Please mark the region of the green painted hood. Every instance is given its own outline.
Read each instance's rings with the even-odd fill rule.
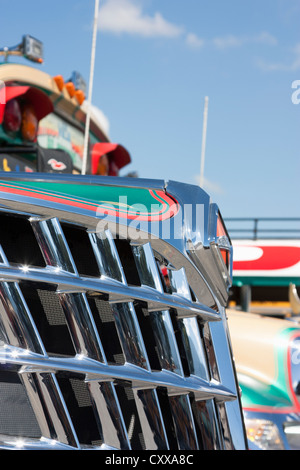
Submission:
[[[81,209],[90,213],[90,215],[97,215],[106,214],[127,219],[133,219],[138,216],[140,220],[150,220],[161,221],[169,218],[176,214],[177,210],[177,203],[161,189],[153,189],[138,187],[134,187],[111,185],[100,185],[96,183],[93,184],[91,179],[89,184],[80,184],[78,179],[74,178],[74,182],[71,184],[65,182],[49,181],[33,181],[29,180],[23,181],[11,179],[0,179],[0,192],[4,199],[6,195],[29,199],[34,199],[36,204],[40,200],[44,202],[53,203],[70,208]]]

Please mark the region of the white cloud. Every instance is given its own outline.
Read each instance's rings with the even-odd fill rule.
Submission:
[[[226,35],[228,36],[221,37],[217,37],[213,39],[213,42],[216,47],[220,49],[225,49],[231,47],[237,47],[241,46],[243,42],[242,43],[242,39],[232,35]]]
[[[161,14],[157,12],[152,16],[148,15],[143,12],[142,6],[137,3],[136,0],[107,0],[99,10],[99,27],[100,31],[110,32],[116,34],[120,34],[125,33],[145,37],[165,37],[172,38],[180,36],[183,32],[183,28],[165,20]]]
[[[195,34],[193,33],[189,33],[186,37],[186,43],[189,47],[197,49],[202,48],[204,45],[204,40],[200,38]]]
[[[214,194],[223,195],[225,194],[225,191],[223,187],[217,183],[209,180],[204,177],[203,179],[203,183],[202,188],[210,194]],[[195,175],[195,178],[196,184],[200,185],[200,173],[199,175]]]
[[[274,36],[267,32],[263,32],[256,35],[250,36],[242,36],[228,35],[221,37],[217,37],[213,39],[213,44],[219,49],[225,49],[235,47],[239,47],[243,46],[247,44],[261,44],[268,45],[272,46],[277,44],[277,40]]]
[[[240,47],[249,44],[258,44],[273,45],[277,44],[276,38],[267,32],[262,32],[258,34],[250,36],[239,36],[230,34],[223,36],[214,38],[206,41],[194,33],[189,32],[182,26],[173,23],[165,19],[162,14],[158,11],[151,15],[145,13],[141,0],[102,0],[99,12],[99,30],[117,35],[126,34],[148,38],[161,37],[170,38],[185,37],[185,44],[189,47],[199,51],[206,44],[212,43],[217,49],[223,49]]]
[[[267,32],[264,32],[252,37],[252,40],[250,37],[250,41],[257,43],[273,46],[277,45],[278,43],[277,39],[274,36]]]
[[[296,71],[300,69],[300,43],[298,43],[293,50],[293,56],[292,60],[288,63],[284,63],[280,62],[274,63],[268,62],[262,59],[257,60],[256,64],[261,70],[269,72],[276,71]]]

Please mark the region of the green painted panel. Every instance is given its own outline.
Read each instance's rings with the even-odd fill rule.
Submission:
[[[258,286],[289,286],[290,283],[294,283],[295,285],[300,286],[300,278],[295,276],[279,277],[252,276],[254,277],[248,276],[247,277],[241,276],[236,276],[235,277],[233,273],[233,285],[239,287],[243,285]]]
[[[131,219],[138,218],[141,220],[163,220],[172,217],[177,210],[177,204],[163,190],[154,190],[146,188],[142,188],[115,186],[107,186],[96,184],[74,184],[40,181],[23,181],[0,180],[0,192],[39,199],[83,209],[94,212],[98,211],[124,218]]]

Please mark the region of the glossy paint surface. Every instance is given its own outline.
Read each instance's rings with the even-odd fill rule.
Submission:
[[[128,188],[93,185],[70,185],[47,182],[27,182],[13,181],[7,182],[0,179],[0,190],[2,193],[15,194],[21,196],[53,202],[68,206],[72,206],[85,209],[93,213],[114,215],[118,217],[130,219],[138,217],[142,220],[163,220],[170,217],[177,212],[177,206],[174,200],[168,196],[161,190],[149,190],[145,188]]]

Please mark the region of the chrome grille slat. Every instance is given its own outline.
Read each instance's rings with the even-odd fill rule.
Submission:
[[[198,450],[198,443],[190,402],[189,395],[180,395],[178,396],[170,396],[169,398],[172,416],[178,443],[179,450]]]
[[[166,433],[156,390],[154,389],[149,389],[141,390],[135,387],[134,386],[133,392],[144,436],[146,448],[154,450],[165,450],[169,449],[168,439]]]
[[[0,265],[8,266],[9,264],[5,254],[3,250],[1,244],[0,247]]]
[[[218,424],[217,411],[213,400],[207,400],[206,402],[200,401],[195,401],[194,408],[195,422],[198,423],[198,428],[200,428],[199,436],[204,450],[216,450],[225,449],[225,447],[221,434],[220,426]],[[200,426],[203,421],[212,425]]]
[[[150,305],[150,310],[156,310],[172,308],[178,310],[181,316],[198,316],[203,322],[210,321],[220,321],[220,317],[215,311],[204,305],[193,303],[182,298],[158,292],[153,289],[133,286],[127,286],[111,280],[83,278],[78,276],[71,276],[66,273],[62,273],[48,268],[44,269],[37,268],[29,269],[1,266],[0,264],[0,278],[8,282],[19,281],[24,281],[41,282],[60,286],[60,289],[73,292],[97,292],[110,295],[117,302],[123,299],[129,303],[132,299],[140,301],[147,301]]]
[[[185,351],[187,351],[189,368],[191,374],[202,378],[207,381],[209,381],[209,375],[206,356],[200,334],[199,327],[197,322],[197,318],[193,317],[194,318],[189,318],[179,319],[179,326],[183,340],[185,344]]]
[[[126,284],[125,276],[123,270],[115,245],[113,241],[112,234],[108,230],[99,234],[91,232],[89,234],[90,241],[99,267],[100,273],[105,277],[109,279],[113,279],[125,285]]]
[[[66,242],[64,234],[57,218],[54,218],[43,220],[36,218],[31,218],[30,220],[37,240],[45,260],[47,266],[51,266],[63,271],[69,272],[71,274],[78,274],[77,270],[68,246]]]
[[[76,373],[80,373],[84,372],[87,376],[87,380],[105,381],[113,380],[128,381],[129,376],[131,382],[137,384],[141,388],[148,388],[164,387],[174,394],[186,393],[186,389],[194,393],[198,399],[205,399],[215,398],[216,401],[223,402],[235,400],[236,396],[232,391],[215,381],[206,381],[196,376],[182,377],[172,372],[163,370],[158,372],[154,371],[149,372],[142,368],[134,365],[126,364],[124,366],[106,365],[90,359],[80,357],[70,358],[50,358],[34,355],[27,355],[24,351],[21,355],[19,349],[7,347],[2,347],[0,350],[0,363],[10,363],[14,371],[19,372],[43,372],[68,371]]]
[[[149,370],[150,367],[140,329],[134,308],[132,303],[120,303],[116,304],[112,304],[112,308],[121,344],[126,362]]]
[[[127,432],[118,400],[113,383],[111,382],[105,382],[89,381],[88,385],[93,403],[99,420],[99,425],[102,432],[104,442],[108,446],[115,449],[129,450],[131,448]]]
[[[0,282],[0,297],[2,301],[0,304],[0,325],[2,325],[2,335],[5,335],[7,342],[16,348],[27,349],[38,354],[46,354],[42,343],[34,324],[24,298],[17,283]]]
[[[73,447],[80,447],[76,435],[73,428],[71,420],[62,397],[54,373],[22,373],[21,377],[38,420],[43,437]]]
[[[0,448],[4,450],[49,450],[76,450],[77,448],[67,445],[61,443],[55,440],[49,439],[43,437],[40,439],[21,438],[7,435],[0,435]]]
[[[136,262],[142,286],[146,286],[152,288],[161,293],[163,292],[163,287],[160,278],[158,269],[150,243],[146,243],[148,244],[138,246],[132,245],[133,252]]]
[[[236,401],[236,391],[210,375],[209,355],[200,332],[207,323],[222,323],[220,312],[203,304],[192,296],[189,281],[184,268],[177,269],[167,263],[170,291],[164,285],[160,264],[166,256],[159,256],[158,242],[153,252],[151,241],[141,242],[127,240],[139,282],[128,279],[121,246],[109,230],[97,234],[88,224],[79,225],[77,216],[76,222],[85,232],[89,246],[99,269],[99,276],[80,274],[78,261],[64,233],[65,224],[72,224],[72,220],[61,219],[61,213],[48,207],[44,213],[22,213],[30,222],[37,244],[45,262],[45,266],[10,262],[0,245],[0,294],[3,299],[0,303],[0,340],[0,365],[9,363],[9,372],[20,377],[41,431],[41,438],[0,435],[0,448],[57,449],[118,449],[125,450],[137,448],[168,450],[174,446],[180,450],[196,450],[202,446],[194,409],[209,402],[217,420],[217,404]],[[31,312],[32,305],[22,293],[24,284],[35,290],[40,284],[45,291],[49,288],[61,307],[66,329],[74,348],[74,354],[59,353],[58,347],[50,353],[43,342],[45,336],[39,335],[36,318]],[[101,317],[101,321],[113,322],[125,362],[120,364],[117,359],[107,359],[99,324],[90,300],[95,299],[109,310],[109,320]],[[93,413],[97,429],[96,436],[83,437],[78,424],[86,412],[86,408]],[[72,401],[64,381],[74,381],[80,386],[74,393],[80,409],[77,418],[71,411]],[[147,326],[142,328],[142,308],[155,339],[155,345],[145,341]],[[158,370],[151,368],[151,354],[157,354]],[[216,424],[215,432],[220,438],[220,429]],[[81,385],[84,389],[84,399],[80,395]],[[167,399],[168,411],[163,408]],[[106,315],[100,308],[99,315]],[[61,319],[56,323],[60,328]]]
[[[85,294],[77,293],[59,293],[58,295],[64,311],[70,332],[77,354],[81,355],[103,362],[105,361],[105,356],[94,322]]]
[[[160,311],[158,312],[150,312],[151,323],[153,328],[158,351],[158,353],[161,364],[162,369],[173,372],[183,377],[183,370],[181,361],[175,337],[173,330],[172,322],[170,316],[169,311]]]
[[[116,303],[116,299],[111,306],[126,363],[127,362],[149,370],[149,363],[146,352],[144,343],[134,307],[132,302]],[[90,238],[92,242],[97,261],[101,272],[106,278],[119,281],[126,287],[127,284],[121,262],[111,235],[110,231],[105,231],[95,240],[94,234],[90,234]]]

